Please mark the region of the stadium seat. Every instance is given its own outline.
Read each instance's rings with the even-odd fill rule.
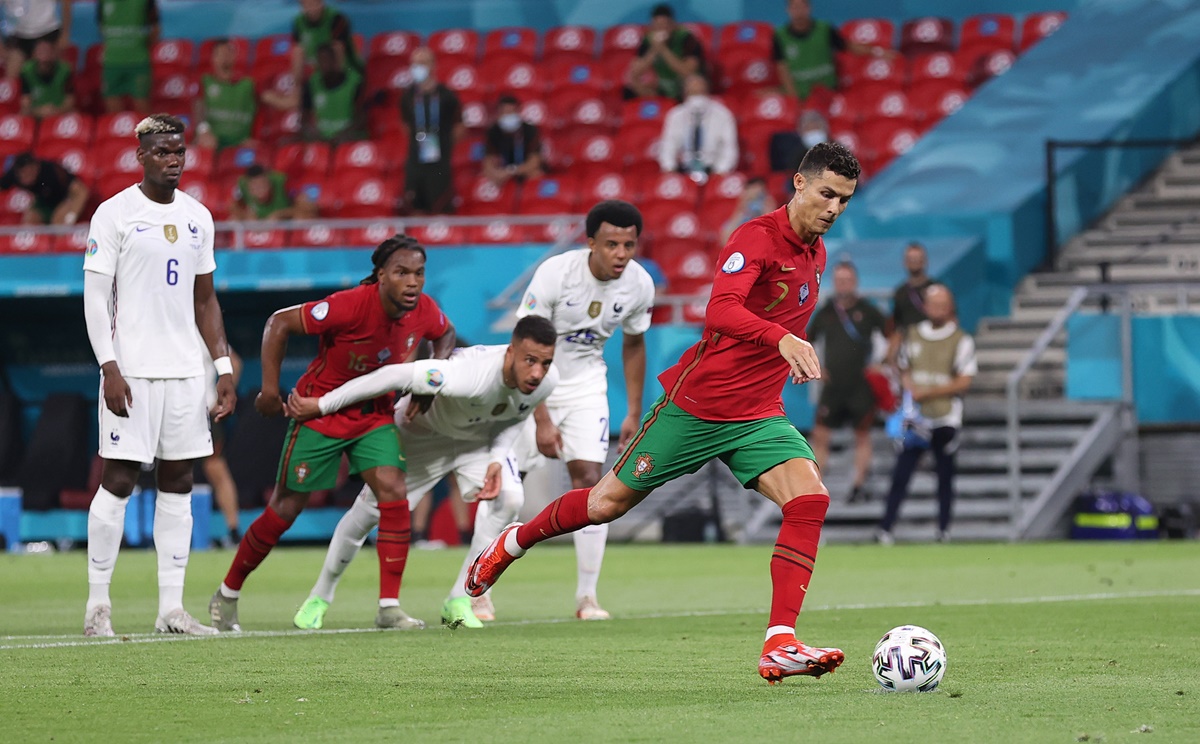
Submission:
[[[498,217],[484,225],[468,228],[468,240],[473,243],[488,244],[506,244],[524,241],[528,232],[524,226],[513,225],[506,219]]]
[[[548,30],[543,39],[542,60],[549,69],[567,65],[593,62],[596,55],[596,33],[594,29],[584,26],[560,26]]]
[[[576,192],[574,184],[570,183],[569,179],[551,176],[527,182],[523,185],[520,198],[520,214],[566,214],[575,211]]]
[[[544,101],[537,99],[529,99],[527,100],[522,100],[520,110],[522,119],[526,122],[543,129],[548,127],[549,117],[548,107]]]
[[[242,234],[243,246],[249,250],[279,249],[286,246],[288,235],[288,231],[284,229],[263,229],[259,230],[245,230]]]
[[[740,127],[738,131],[741,161],[747,172],[757,175],[762,175],[770,170],[770,142],[774,135],[781,132],[795,132],[795,122],[775,121],[755,121]]]
[[[667,276],[669,288],[673,279],[696,280],[705,280],[710,281],[714,273],[715,256],[708,243],[700,240],[696,239],[681,239],[663,238],[654,242],[651,256]]]
[[[842,24],[839,29],[843,37],[848,41],[865,45],[880,46],[891,49],[895,47],[895,26],[890,20],[878,18],[865,18],[851,20]]]
[[[678,201],[644,198],[638,203],[644,218],[644,231],[648,239],[656,248],[659,242],[670,240],[688,240],[698,242],[703,240],[701,219],[690,208]]]
[[[468,133],[468,135],[460,138],[455,144],[452,154],[452,169],[458,178],[473,178],[478,171],[485,154],[485,143],[481,134]]]
[[[367,116],[368,130],[372,139],[379,140],[408,142],[397,99],[393,94],[384,94],[376,103],[367,109]]]
[[[0,115],[7,114],[15,114],[19,112],[20,104],[20,84],[8,79],[6,76],[0,79]]]
[[[696,296],[695,301],[683,306],[682,318],[677,315],[671,316],[669,310],[664,308],[663,313],[654,313],[659,322],[668,317],[673,322],[700,324],[704,322],[708,300],[711,293],[712,274],[693,279],[681,275],[672,277],[668,275],[668,294],[678,296]]]
[[[768,55],[764,57],[758,50],[745,47],[736,47],[731,50],[723,50],[718,58],[719,76],[718,90],[741,92],[779,86],[776,66]]]
[[[901,90],[892,90],[881,94],[874,97],[869,106],[863,112],[864,118],[881,118],[896,119],[911,122],[915,116],[906,94]]]
[[[344,173],[356,173],[366,178],[385,176],[395,164],[375,142],[367,140],[342,144],[334,151],[333,172],[340,175]]]
[[[370,64],[373,65],[386,59],[392,59],[407,62],[413,50],[420,46],[420,36],[414,32],[397,30],[378,33],[372,38],[369,47],[369,56]]]
[[[612,89],[619,93],[623,91],[626,73],[635,58],[634,54],[611,53],[608,55],[600,58],[597,63],[602,73],[603,79],[608,81]]]
[[[462,191],[463,202],[459,212],[465,215],[494,215],[511,214],[516,212],[517,196],[517,183],[511,180],[501,185],[497,185],[485,178],[477,178],[472,181],[470,186]]]
[[[369,99],[375,99],[379,93],[393,94],[397,95],[412,83],[408,62],[398,58],[384,58],[379,60],[374,60],[367,66],[365,84],[366,93]]]
[[[58,162],[66,169],[80,178],[86,184],[91,185],[96,175],[96,159],[91,148],[85,145],[65,140],[51,140],[43,144],[38,144],[34,151],[38,157]]]
[[[579,204],[588,204],[611,199],[622,199],[636,202],[639,195],[634,189],[632,183],[620,172],[607,172],[581,176],[579,187]]]
[[[847,55],[849,59],[845,67],[849,79],[847,83],[851,86],[875,86],[879,88],[898,89],[904,86],[909,76],[905,58],[864,57],[855,55]]]
[[[102,176],[97,168],[98,173],[94,183],[97,198],[104,200],[110,198],[126,188],[136,183],[138,179],[125,172],[111,172]]]
[[[975,57],[967,56],[960,56],[960,63],[970,71],[968,77],[968,84],[975,88],[992,78],[1007,72],[1016,60],[1016,54],[1010,50],[992,50]],[[976,53],[974,49],[965,49],[959,55],[972,55]]]
[[[54,244],[53,236],[31,230],[22,230],[16,233],[5,235],[0,235],[0,254],[15,255],[42,254],[51,252]]]
[[[4,157],[24,151],[32,148],[37,123],[35,119],[17,114],[0,115],[0,157]]]
[[[542,64],[548,71],[548,89],[551,93],[566,89],[582,89],[589,92],[589,96],[602,96],[609,87],[609,80],[598,63],[591,61],[575,61],[554,65]]]
[[[59,253],[80,255],[86,248],[90,228],[86,225],[80,225],[67,233],[54,236],[53,252]]]
[[[661,127],[667,113],[676,103],[668,98],[641,98],[624,102],[621,111],[621,123],[623,127],[636,123],[652,122]]]
[[[747,180],[744,174],[735,172],[729,174],[712,176],[704,189],[698,212],[706,234],[714,236],[718,234],[722,225],[728,220],[736,208]]]
[[[227,37],[228,42],[233,46],[235,54],[234,67],[235,76],[243,76],[247,74],[250,68],[250,58],[251,46],[249,40],[244,37]],[[212,49],[219,39],[215,38],[209,38],[200,43],[198,50],[198,63],[197,68],[203,73],[211,70]]]
[[[174,114],[191,115],[193,104],[199,89],[198,81],[190,71],[182,71],[163,76],[156,76],[153,82],[151,90],[151,108],[157,111],[163,111]]]
[[[616,137],[619,153],[627,165],[640,162],[653,162],[657,168],[657,160],[662,144],[662,124],[657,122],[635,122],[621,126]]]
[[[533,96],[540,96],[546,88],[546,82],[538,66],[528,61],[521,60],[504,66],[493,67],[490,63],[484,68],[485,86],[497,97],[502,94],[512,94],[522,99]],[[497,71],[495,75],[490,74],[492,70]]]
[[[395,214],[399,202],[395,187],[390,180],[374,177],[364,179],[353,173],[349,173],[349,184],[344,180],[339,182],[345,186],[341,190],[341,205],[338,216],[346,218],[365,218],[385,216]]]
[[[677,209],[693,210],[699,201],[700,190],[695,181],[684,175],[677,173],[660,173],[658,176],[645,183],[642,190],[643,198],[646,202],[669,202],[675,204]]]
[[[85,52],[83,68],[94,68],[98,69],[102,68],[103,62],[103,43],[98,43],[89,46]]]
[[[386,222],[377,222],[363,227],[350,229],[342,232],[344,244],[348,247],[376,247],[381,243],[399,232],[400,223]]]
[[[741,21],[724,25],[719,32],[717,48],[722,55],[737,49],[745,49],[756,53],[761,57],[770,58],[774,36],[774,28],[771,24],[761,21]],[[710,55],[713,51],[711,44],[705,48]]]
[[[196,68],[194,43],[187,39],[167,39],[159,41],[153,45],[150,52],[152,73],[154,77],[163,77],[178,73],[192,73]]]
[[[259,38],[254,45],[253,65],[255,69],[279,64],[279,60],[286,60],[286,66],[290,67],[290,60],[293,41],[290,34],[274,34]]]
[[[276,150],[272,163],[272,168],[283,173],[290,179],[299,179],[303,173],[323,178],[329,172],[329,165],[332,160],[332,148],[328,143],[320,142],[310,143],[291,143],[283,145]]]
[[[138,142],[131,139],[126,141],[109,141],[96,147],[98,176],[102,178],[116,174],[123,175],[128,185],[138,180],[142,173],[142,167],[137,158]]]
[[[868,170],[875,174],[894,158],[907,152],[916,142],[920,136],[914,127],[902,120],[880,118],[865,121],[859,130],[863,150],[870,166]]]
[[[490,108],[482,95],[465,96],[460,99],[461,109],[461,119],[464,126],[469,130],[482,131],[489,127],[492,122]]]
[[[862,143],[857,133],[854,128],[849,128],[845,129],[831,129],[829,139],[844,146],[857,156],[865,156],[862,147]]]
[[[627,57],[636,52],[640,45],[644,34],[644,27],[640,24],[627,23],[606,28],[602,38],[601,57],[606,58],[610,56]]]
[[[489,63],[493,60],[503,57],[509,59],[517,59],[529,62],[534,61],[537,51],[537,33],[534,29],[527,27],[509,27],[495,29],[486,33],[483,40],[483,59]]]
[[[257,144],[255,145],[245,145],[223,149],[218,153],[214,172],[218,177],[241,176],[247,168],[256,163],[265,165],[270,163],[272,154],[268,144]]]
[[[424,245],[460,245],[465,243],[469,235],[469,231],[464,227],[450,224],[439,219],[427,225],[414,226],[406,230],[407,234],[411,235]]]
[[[585,133],[590,134],[607,134],[613,131],[611,111],[605,102],[598,98],[587,98],[575,104],[568,113],[565,124],[581,136]]]
[[[13,188],[5,191],[0,191],[0,224],[7,225],[21,224],[24,213],[33,203],[33,197],[26,190]]]
[[[135,128],[140,119],[138,115],[132,112],[120,112],[113,114],[106,114],[99,117],[96,122],[94,141],[96,145],[101,145],[104,141],[116,140],[124,142],[133,141]]]
[[[451,65],[462,63],[475,64],[478,59],[479,41],[478,32],[468,29],[447,29],[432,33],[428,38],[427,44],[433,51],[437,57],[439,68],[445,70]]]
[[[200,178],[207,179],[213,172],[215,165],[215,153],[212,148],[202,147],[194,144],[186,150],[184,172]]]
[[[1015,21],[1011,15],[989,13],[970,16],[964,20],[960,28],[959,50],[975,49],[980,52],[1002,50],[1015,51]]]
[[[697,39],[705,53],[706,56],[711,56],[714,48],[713,43],[715,36],[715,31],[712,24],[704,22],[689,21],[679,24],[688,31]]]
[[[444,73],[443,82],[450,89],[460,94],[467,92],[476,92],[481,94],[485,92],[480,74],[473,64],[464,62],[457,62],[443,69]]]
[[[68,142],[74,145],[87,146],[91,143],[95,126],[94,118],[86,114],[72,113],[44,118],[39,125],[36,141],[39,146],[57,142]]]
[[[911,57],[918,54],[940,51],[952,51],[954,47],[954,26],[952,20],[935,17],[924,17],[908,20],[903,25],[901,31],[900,51],[905,55]]]
[[[261,141],[272,142],[298,136],[301,130],[301,115],[298,110],[278,111],[269,107],[260,107],[254,123],[253,137]]]
[[[744,97],[739,105],[731,106],[740,126],[754,122],[772,121],[781,123],[788,128],[795,127],[799,113],[799,105],[796,99],[774,91],[767,93]]]
[[[615,167],[615,160],[618,154],[618,147],[613,137],[605,134],[585,134],[573,138],[569,146],[567,155],[565,159],[567,165],[599,165],[609,168]]]
[[[948,52],[936,52],[928,54],[920,55],[913,60],[910,67],[910,85],[915,85],[928,80],[937,80],[950,81],[960,85],[965,84],[967,78],[968,70],[963,68],[955,55]]]
[[[1026,15],[1022,23],[1019,49],[1022,53],[1043,39],[1056,31],[1062,23],[1066,21],[1068,14],[1064,12],[1039,12]]]
[[[925,80],[912,86],[908,93],[909,102],[922,128],[926,129],[946,116],[955,112],[964,104],[969,96],[964,87],[951,80]]]

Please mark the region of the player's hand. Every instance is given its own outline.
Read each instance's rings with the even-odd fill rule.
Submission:
[[[432,395],[412,395],[405,412],[404,417],[405,423],[409,422],[418,415],[428,412],[429,409],[436,396]]]
[[[255,401],[255,409],[262,415],[266,417],[272,417],[281,415],[284,411],[284,403],[278,391],[270,391],[264,390],[257,394]]]
[[[103,394],[106,407],[114,414],[119,417],[128,417],[128,409],[133,403],[132,393],[130,387],[121,374],[114,361],[109,368],[104,370],[103,379]]]
[[[319,404],[319,398],[301,396],[293,389],[290,394],[285,407],[285,414],[299,422],[303,422],[322,416]]]
[[[630,412],[622,422],[619,435],[618,454],[623,453],[626,447],[638,430],[640,426],[640,419],[637,414]]]
[[[546,457],[554,459],[559,459],[561,454],[563,443],[560,429],[552,423],[547,423],[543,425],[539,424],[536,428],[536,441],[539,452]]]
[[[488,464],[482,487],[477,496],[478,500],[487,501],[493,500],[499,495],[502,479],[502,465],[498,462],[492,462]]]
[[[792,334],[787,334],[779,343],[779,350],[781,355],[788,363],[791,369],[790,376],[794,383],[800,384],[819,379],[821,375],[820,362],[812,345],[806,341]]]
[[[217,391],[217,402],[211,410],[212,420],[218,422],[226,418],[232,414],[236,405],[236,389],[231,375],[223,375],[218,378],[216,387]]]

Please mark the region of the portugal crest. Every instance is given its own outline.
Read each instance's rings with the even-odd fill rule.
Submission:
[[[306,463],[298,464],[295,469],[296,483],[302,484],[310,471]]]
[[[641,478],[649,475],[654,468],[654,464],[653,457],[648,454],[639,454],[635,460],[633,470],[633,476],[636,478]]]
[[[164,235],[168,242],[175,243],[178,238],[178,232],[176,226],[172,224],[164,225]]]
[[[594,301],[589,305],[588,312],[589,317],[594,318],[598,317],[600,315],[602,308],[602,302],[598,301]]]

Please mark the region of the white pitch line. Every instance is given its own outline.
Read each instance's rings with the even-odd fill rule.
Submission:
[[[110,639],[81,640],[77,635],[20,635],[0,636],[0,641],[49,641],[41,643],[9,643],[0,645],[0,650],[39,649],[90,647],[136,643],[153,643],[228,639],[298,637],[387,632],[377,628],[345,628],[322,630],[247,631],[206,636],[147,633],[122,634]],[[1164,597],[1183,597],[1200,596],[1200,589],[1053,595],[999,599],[962,599],[958,600],[818,605],[806,607],[805,612],[840,611],[863,611],[867,610],[1012,605],[1098,601]],[[765,613],[767,608],[751,608],[736,611],[724,610],[642,614],[621,616],[617,620],[641,620],[713,617]],[[573,618],[547,618],[488,623],[490,627],[545,625],[580,622]],[[438,625],[427,630],[439,630]]]

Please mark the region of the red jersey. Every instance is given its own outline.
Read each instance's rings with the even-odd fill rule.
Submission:
[[[421,339],[436,339],[447,331],[448,321],[434,300],[425,294],[420,295],[416,308],[393,320],[384,310],[377,284],[368,284],[335,293],[319,301],[306,303],[301,307],[305,333],[320,335],[319,352],[295,386],[302,396],[318,397],[354,378],[371,372],[384,365],[406,362],[414,354]],[[341,439],[352,439],[380,426],[393,423],[394,396],[388,394],[327,416],[314,419],[303,424],[326,436]]]
[[[789,223],[785,206],[749,222],[737,229],[720,255],[701,340],[682,355],[679,362],[658,376],[670,401],[700,419],[715,421],[744,421],[783,415],[782,389],[791,369],[778,351],[778,342],[789,333],[802,338],[817,303],[820,281],[826,262],[826,249],[820,236],[812,245],[803,243]]]

